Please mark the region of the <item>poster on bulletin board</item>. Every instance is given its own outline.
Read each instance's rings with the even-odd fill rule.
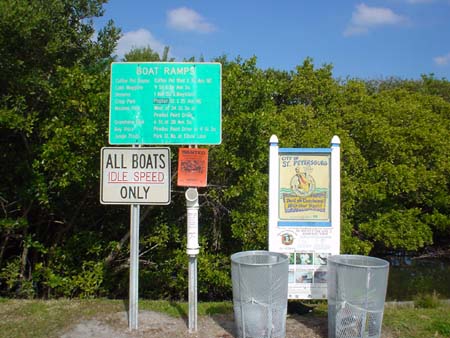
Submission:
[[[271,138],[270,155],[269,205],[269,250],[284,253],[289,256],[288,299],[325,299],[327,295],[327,257],[338,254],[340,249],[340,202],[339,139],[334,137],[330,148],[279,148],[276,136]]]

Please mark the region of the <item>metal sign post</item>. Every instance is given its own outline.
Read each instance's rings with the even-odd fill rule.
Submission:
[[[189,300],[188,298],[189,304],[189,332],[192,333],[197,332],[197,255],[189,255]]]
[[[130,264],[129,287],[129,330],[137,330],[138,326],[138,293],[139,259],[139,235],[140,213],[140,205],[136,204],[132,204],[130,210],[130,223],[131,227],[130,242]]]
[[[192,333],[197,331],[197,256],[199,252],[198,235],[198,212],[199,208],[198,197],[198,192],[196,188],[188,188],[185,194],[187,209],[187,253],[189,257],[189,291],[188,295],[189,309],[189,332]]]
[[[138,330],[138,304],[139,290],[138,286],[139,276],[139,237],[140,215],[140,204],[132,204],[130,208],[130,262],[129,285],[129,330]],[[139,148],[139,145],[135,145],[134,148]]]

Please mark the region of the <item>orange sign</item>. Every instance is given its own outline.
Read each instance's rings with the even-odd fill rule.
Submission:
[[[178,186],[201,187],[205,187],[207,184],[208,156],[208,149],[202,148],[179,148],[178,169],[178,179],[177,184]]]

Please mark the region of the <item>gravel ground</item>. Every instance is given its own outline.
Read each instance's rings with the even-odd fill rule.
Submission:
[[[149,311],[140,311],[138,317],[139,321],[138,330],[131,331],[128,329],[127,312],[122,312],[116,313],[106,317],[81,321],[74,326],[69,328],[59,336],[63,338],[136,338],[140,337],[155,338],[236,338],[233,314],[206,316],[202,316],[198,318],[198,329],[196,333],[189,333],[188,328],[187,319],[171,317],[160,313]],[[327,317],[321,317],[319,318],[310,316],[293,314],[288,316],[286,324],[286,338],[327,338]],[[391,336],[383,332],[381,338],[391,338]]]

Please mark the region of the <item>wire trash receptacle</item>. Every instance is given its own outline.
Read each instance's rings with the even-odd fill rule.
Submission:
[[[335,255],[328,258],[328,338],[377,338],[381,337],[381,330],[387,286],[388,278],[389,263],[385,260],[373,257],[356,255]]]
[[[288,256],[280,253],[265,251],[244,251],[231,255],[233,295],[233,302],[235,322],[238,337],[243,338],[285,338],[288,288]]]

